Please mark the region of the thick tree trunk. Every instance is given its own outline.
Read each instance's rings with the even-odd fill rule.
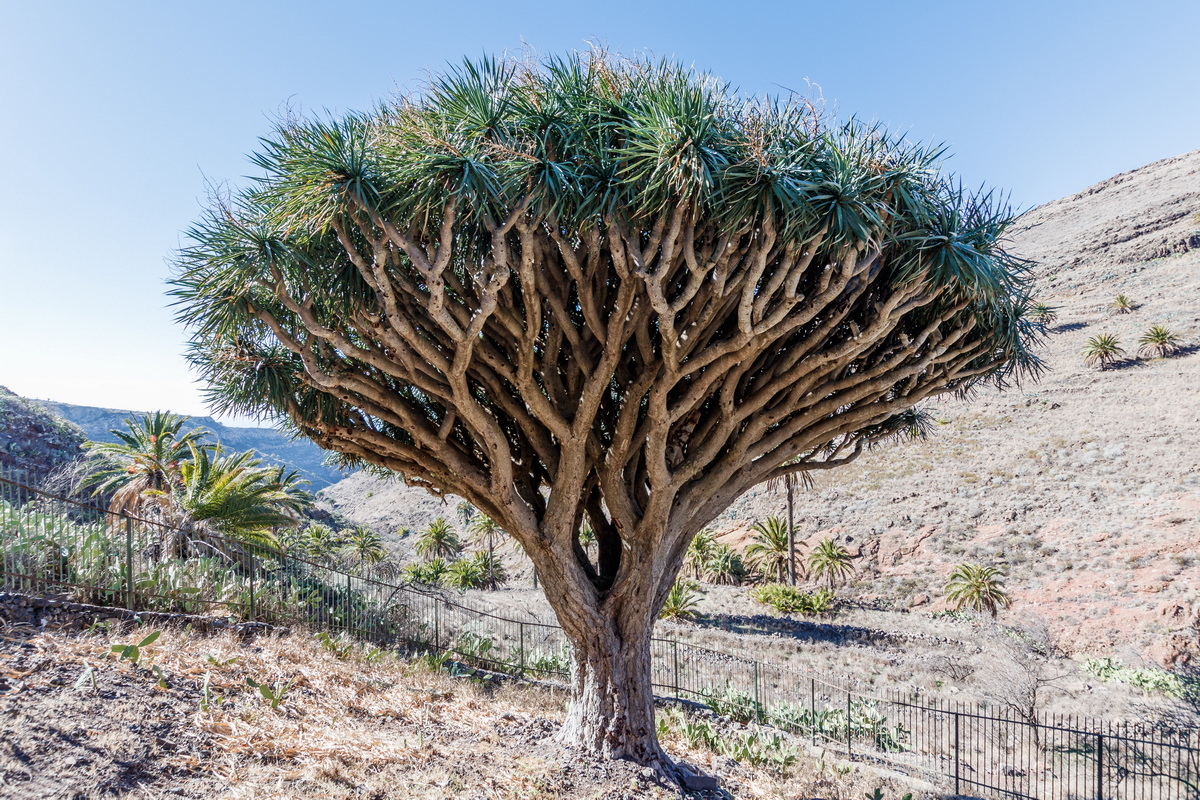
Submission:
[[[794,515],[793,487],[790,479],[786,486],[787,510],[787,536],[788,558],[788,573],[791,586],[795,586],[797,582],[795,543],[795,531],[793,521]]]
[[[658,743],[654,719],[654,699],[651,681],[651,649],[652,620],[624,620],[612,619],[610,625],[586,628],[581,641],[572,636],[575,660],[571,680],[571,699],[561,736],[564,744],[577,747],[598,758],[623,758],[654,768],[665,775],[674,776],[674,766]]]

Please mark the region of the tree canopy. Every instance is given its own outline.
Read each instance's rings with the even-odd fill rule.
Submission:
[[[217,203],[190,232],[193,243],[181,253],[173,288],[191,335],[191,354],[220,410],[276,417],[347,460],[392,470],[435,492],[463,496],[510,534],[530,555],[586,674],[602,660],[604,634],[642,647],[693,535],[749,487],[790,474],[837,467],[884,438],[912,429],[912,407],[932,395],[1010,379],[1039,365],[1031,349],[1044,328],[1032,317],[1027,264],[1004,249],[1013,214],[993,192],[968,192],[940,171],[941,149],[913,145],[874,126],[826,120],[806,102],[743,96],[715,77],[672,63],[591,52],[531,63],[487,58],[447,70],[419,93],[334,119],[283,119],[253,157],[264,174],[251,187]],[[633,754],[603,710],[589,745],[610,754]],[[589,687],[622,681],[620,671],[577,678],[574,709]],[[577,540],[584,519],[598,539],[594,560]],[[648,670],[630,654],[629,668],[648,687]]]

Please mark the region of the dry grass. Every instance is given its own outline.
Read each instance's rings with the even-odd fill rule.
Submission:
[[[354,647],[337,656],[307,634],[271,635],[245,641],[230,633],[210,637],[166,628],[135,665],[111,655],[112,645],[134,643],[151,631],[147,627],[89,634],[11,627],[0,643],[0,663],[11,681],[4,709],[10,722],[0,740],[0,787],[18,788],[19,797],[55,797],[69,789],[83,796],[106,794],[153,797],[256,798],[582,798],[669,797],[674,793],[652,783],[632,763],[593,764],[558,746],[553,738],[565,708],[565,694],[553,687],[453,676],[429,663]],[[694,752],[670,734],[665,741],[670,752],[719,776],[731,796],[752,798],[861,797],[877,785],[899,798],[902,786],[853,765],[837,766],[806,755],[785,773],[748,768],[712,752]],[[288,687],[276,709],[246,679],[270,686]],[[75,681],[90,667],[94,680]]]

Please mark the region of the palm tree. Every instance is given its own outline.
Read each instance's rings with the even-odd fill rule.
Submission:
[[[350,557],[353,565],[366,570],[368,574],[379,564],[387,558],[388,552],[380,535],[365,526],[359,526],[352,529],[345,539],[344,547]]]
[[[783,583],[788,575],[791,550],[791,539],[789,527],[782,517],[773,514],[765,520],[755,523],[752,528],[756,535],[752,544],[747,548],[746,553],[751,563],[765,574],[774,572],[776,576],[776,582]]]
[[[455,512],[459,520],[461,526],[465,527],[469,526],[471,522],[479,511],[469,502],[462,500],[455,507]]]
[[[831,538],[825,538],[812,549],[808,558],[808,564],[813,576],[819,579],[825,577],[832,591],[836,581],[847,578],[854,572],[853,557],[846,548],[837,543]]]
[[[747,569],[741,556],[727,544],[720,543],[713,546],[709,554],[703,573],[703,579],[713,584],[724,585],[739,585],[747,578]]]
[[[1138,340],[1138,356],[1166,358],[1176,352],[1179,348],[1179,336],[1168,328],[1160,325],[1156,325],[1147,330]]]
[[[805,472],[790,472],[767,482],[767,490],[772,491],[784,490],[786,497],[787,531],[787,572],[790,585],[796,585],[797,576],[796,565],[794,515],[794,494],[797,487],[812,488],[812,478]],[[799,463],[800,458],[790,461],[786,466]]]
[[[1102,369],[1106,369],[1125,355],[1116,336],[1109,334],[1101,334],[1091,338],[1086,343],[1082,353],[1087,366],[1098,366]]]
[[[179,464],[190,457],[192,445],[200,447],[208,432],[199,428],[184,433],[180,431],[189,418],[163,412],[156,412],[125,420],[128,431],[116,430],[109,431],[120,440],[116,442],[87,442],[85,446],[96,463],[96,468],[84,480],[84,485],[92,488],[95,495],[113,494],[108,510],[114,514],[136,514],[140,512],[149,491],[164,492],[179,482]]]
[[[486,545],[489,583],[491,591],[496,589],[496,569],[495,542],[508,534],[492,519],[487,514],[476,514],[469,530],[473,542],[477,545]]]
[[[153,501],[162,520],[176,532],[169,549],[176,556],[183,554],[182,545],[202,543],[223,552],[228,551],[227,543],[219,541],[216,536],[262,546],[278,547],[272,529],[296,525],[303,511],[312,505],[311,495],[299,488],[301,481],[294,473],[285,475],[277,468],[263,466],[252,451],[225,456],[219,447],[204,447],[188,442],[189,458],[178,463],[178,485],[160,490],[147,490],[144,495]]]
[[[713,552],[717,544],[714,532],[709,528],[705,528],[695,534],[689,546],[685,556],[684,568],[690,572],[693,578],[699,580],[706,574]]]
[[[1109,309],[1116,314],[1126,314],[1130,313],[1134,310],[1135,306],[1131,300],[1125,294],[1117,294],[1109,305]]]
[[[448,561],[453,560],[461,553],[462,546],[458,536],[446,518],[438,516],[419,536],[415,545],[415,549],[418,555],[427,560],[440,557]]]
[[[954,603],[956,609],[968,607],[981,612],[985,610],[989,611],[992,617],[996,617],[999,608],[1008,607],[1011,601],[1003,586],[1003,574],[999,569],[973,564],[961,564],[951,574],[945,590],[946,598],[949,602]]]
[[[309,524],[301,533],[300,538],[304,554],[309,557],[322,563],[328,563],[332,554],[343,546],[344,540],[336,534],[334,530],[326,525],[318,523]]]

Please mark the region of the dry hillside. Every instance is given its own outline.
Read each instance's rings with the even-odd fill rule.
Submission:
[[[1200,150],[1126,173],[1025,214],[1014,250],[1036,262],[1041,297],[1059,309],[1053,337],[1042,354],[1049,369],[1037,384],[981,392],[969,402],[945,399],[930,408],[939,423],[931,440],[879,450],[835,474],[821,477],[813,490],[798,497],[798,523],[808,542],[834,536],[864,556],[854,594],[900,607],[936,608],[947,573],[958,563],[974,561],[1007,567],[1014,598],[1013,619],[1044,618],[1072,652],[1131,657],[1135,651],[1170,666],[1195,648],[1200,605],[1200,371]],[[454,508],[404,485],[357,475],[322,492],[328,503],[349,518],[389,534],[400,527],[420,528],[440,513],[452,517]],[[755,489],[713,523],[731,541],[743,540],[752,521],[783,509],[782,497]],[[1117,335],[1130,358],[1105,372],[1086,367],[1079,353],[1087,339],[1103,332]],[[1138,336],[1157,323],[1181,334],[1185,347],[1175,358],[1135,360]],[[1120,292],[1137,304],[1131,314],[1114,315],[1106,306]]]

